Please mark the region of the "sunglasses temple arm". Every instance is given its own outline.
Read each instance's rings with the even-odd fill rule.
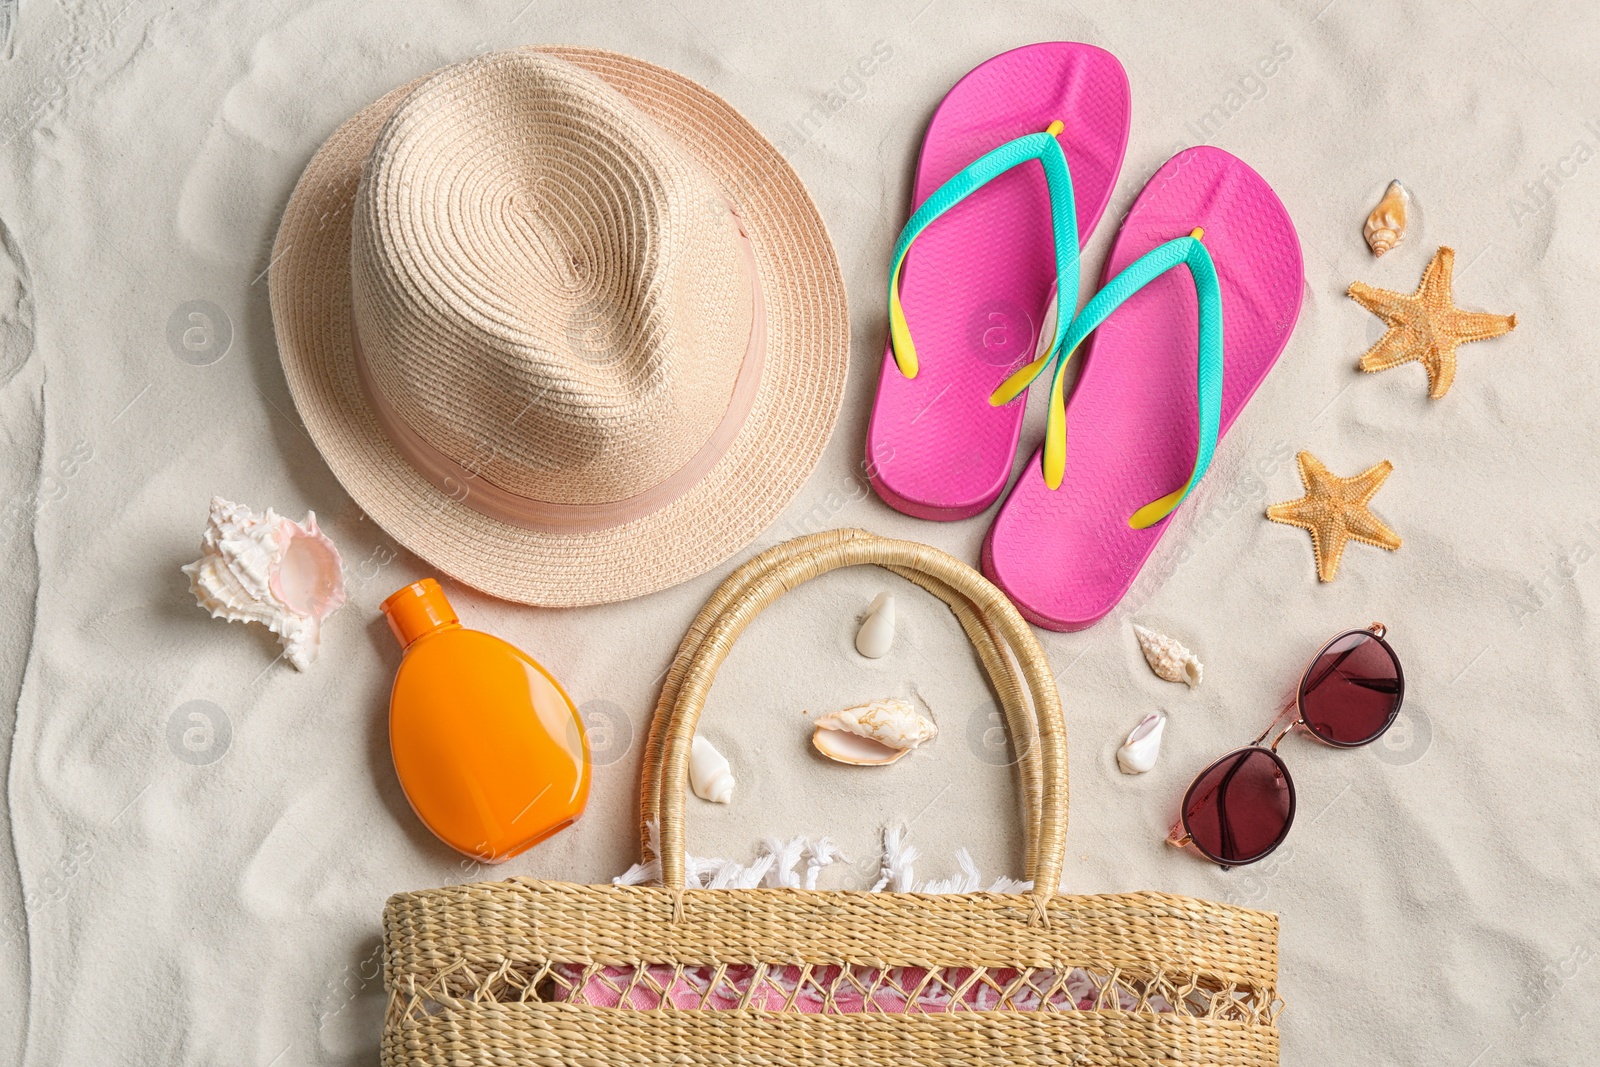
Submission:
[[[1339,654],[1339,656],[1313,680],[1308,680],[1304,687],[1308,691],[1313,690],[1322,684],[1330,674],[1337,670],[1348,657],[1353,654],[1357,646],[1353,646]]]
[[[1354,652],[1358,645],[1353,645],[1341,653],[1337,659],[1313,681],[1304,686],[1308,691],[1317,687]],[[1386,626],[1380,622],[1374,622],[1365,630],[1375,638],[1381,641],[1386,634],[1387,630]],[[1360,684],[1360,680],[1353,680]]]
[[[1308,693],[1322,684],[1336,670],[1355,652],[1354,646],[1343,651],[1314,678],[1310,677],[1310,666],[1306,670],[1306,674],[1301,679],[1301,688],[1294,689],[1294,693],[1272,719],[1251,744],[1261,744],[1288,712],[1299,712],[1299,695],[1303,690]],[[1277,752],[1278,744],[1289,731],[1295,727],[1292,720],[1290,725],[1272,741],[1272,751]]]
[[[1202,800],[1215,796],[1218,810],[1219,826],[1225,846],[1232,844],[1232,833],[1226,817],[1226,794],[1231,782],[1243,765],[1242,759],[1232,766],[1213,790],[1209,793]],[[1191,842],[1191,835],[1184,830],[1181,811],[1179,821],[1172,826],[1165,843],[1182,848]]]
[[[1243,765],[1245,759],[1240,759],[1231,766],[1217,787],[1216,797],[1218,824],[1221,835],[1221,844],[1225,855],[1234,853],[1234,836],[1227,815],[1227,803],[1226,799],[1231,783]]]

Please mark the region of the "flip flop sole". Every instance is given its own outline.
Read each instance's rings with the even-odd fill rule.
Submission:
[[[1036,454],[997,516],[984,544],[983,570],[1035,625],[1054,630],[1082,630],[1108,613],[1125,596],[1171,520],[1137,531],[1126,521],[1139,507],[1185,484],[1193,466],[1198,428],[1196,384],[1197,306],[1193,283],[1177,269],[1155,280],[1112,314],[1085,345],[1082,374],[1067,406],[1067,472],[1059,491],[1046,488]],[[1204,146],[1184,150],[1162,166],[1129,209],[1104,271],[1104,281],[1158,244],[1200,227],[1219,274],[1223,308],[1224,368],[1220,433],[1224,436],[1285,348],[1299,314],[1304,286],[1303,254],[1292,221],[1277,195],[1252,168],[1220,149]]]
[[[1000,176],[931,224],[908,253],[901,275],[902,304],[921,356],[918,377],[905,379],[887,346],[867,441],[867,471],[883,500],[904,513],[926,519],[955,520],[978,514],[997,500],[1012,472],[1025,402],[992,408],[987,397],[1012,371],[1032,357],[1055,271],[1047,186],[1040,166],[1029,164]],[[1072,174],[1080,242],[1087,240],[1109,200],[1126,148],[1130,118],[1129,86],[1123,67],[1110,53],[1090,45],[1052,42],[1029,45],[998,55],[969,72],[947,95],[928,124],[911,199],[917,206],[956,172],[995,147],[1061,120],[1066,126],[1059,139]]]

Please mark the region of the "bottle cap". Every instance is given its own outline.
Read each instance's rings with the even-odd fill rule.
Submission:
[[[398,590],[382,603],[381,609],[385,614],[391,630],[403,649],[422,636],[446,627],[459,625],[459,620],[437,581],[431,578],[426,578]]]

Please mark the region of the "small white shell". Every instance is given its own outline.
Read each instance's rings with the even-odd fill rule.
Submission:
[[[1117,759],[1120,769],[1126,774],[1142,774],[1153,768],[1157,760],[1166,718],[1164,714],[1157,712],[1147,716],[1131,731],[1117,753]]]
[[[819,752],[835,761],[855,765],[885,765],[899,759],[907,752],[937,735],[937,726],[904,700],[887,698],[829,713],[816,721],[812,742]]]
[[[260,623],[279,636],[286,657],[299,671],[308,669],[319,649],[321,622],[345,602],[342,562],[335,546],[318,528],[314,513],[308,513],[304,526],[278,515],[270,507],[260,514],[220,497],[212,497],[200,560],[182,567],[198,604],[218,619]]]
[[[1380,257],[1397,245],[1404,237],[1407,221],[1409,194],[1397,179],[1389,184],[1383,197],[1366,220],[1363,229],[1364,236],[1375,257]]]
[[[1191,689],[1201,684],[1203,668],[1197,657],[1180,642],[1134,623],[1133,629],[1146,659],[1154,673],[1165,680],[1186,683]]]
[[[879,659],[886,655],[892,647],[896,628],[895,598],[889,593],[881,593],[872,603],[856,637],[855,644],[857,651],[863,656],[870,659]]]
[[[710,802],[722,804],[730,803],[735,782],[729,761],[706,739],[697,735],[692,742],[689,771],[691,788],[697,796]]]

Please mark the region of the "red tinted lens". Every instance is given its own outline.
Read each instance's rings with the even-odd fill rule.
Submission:
[[[1183,811],[1185,828],[1195,845],[1210,858],[1228,864],[1250,863],[1270,853],[1285,837],[1293,818],[1295,802],[1293,786],[1285,767],[1274,753],[1264,748],[1252,747],[1231,752],[1202,772],[1185,796]]]
[[[1370,633],[1359,631],[1341,635],[1326,647],[1307,672],[1300,689],[1300,711],[1307,727],[1320,738],[1338,745],[1360,745],[1372,741],[1389,727],[1398,711],[1403,693],[1402,677],[1398,660],[1386,644]]]

